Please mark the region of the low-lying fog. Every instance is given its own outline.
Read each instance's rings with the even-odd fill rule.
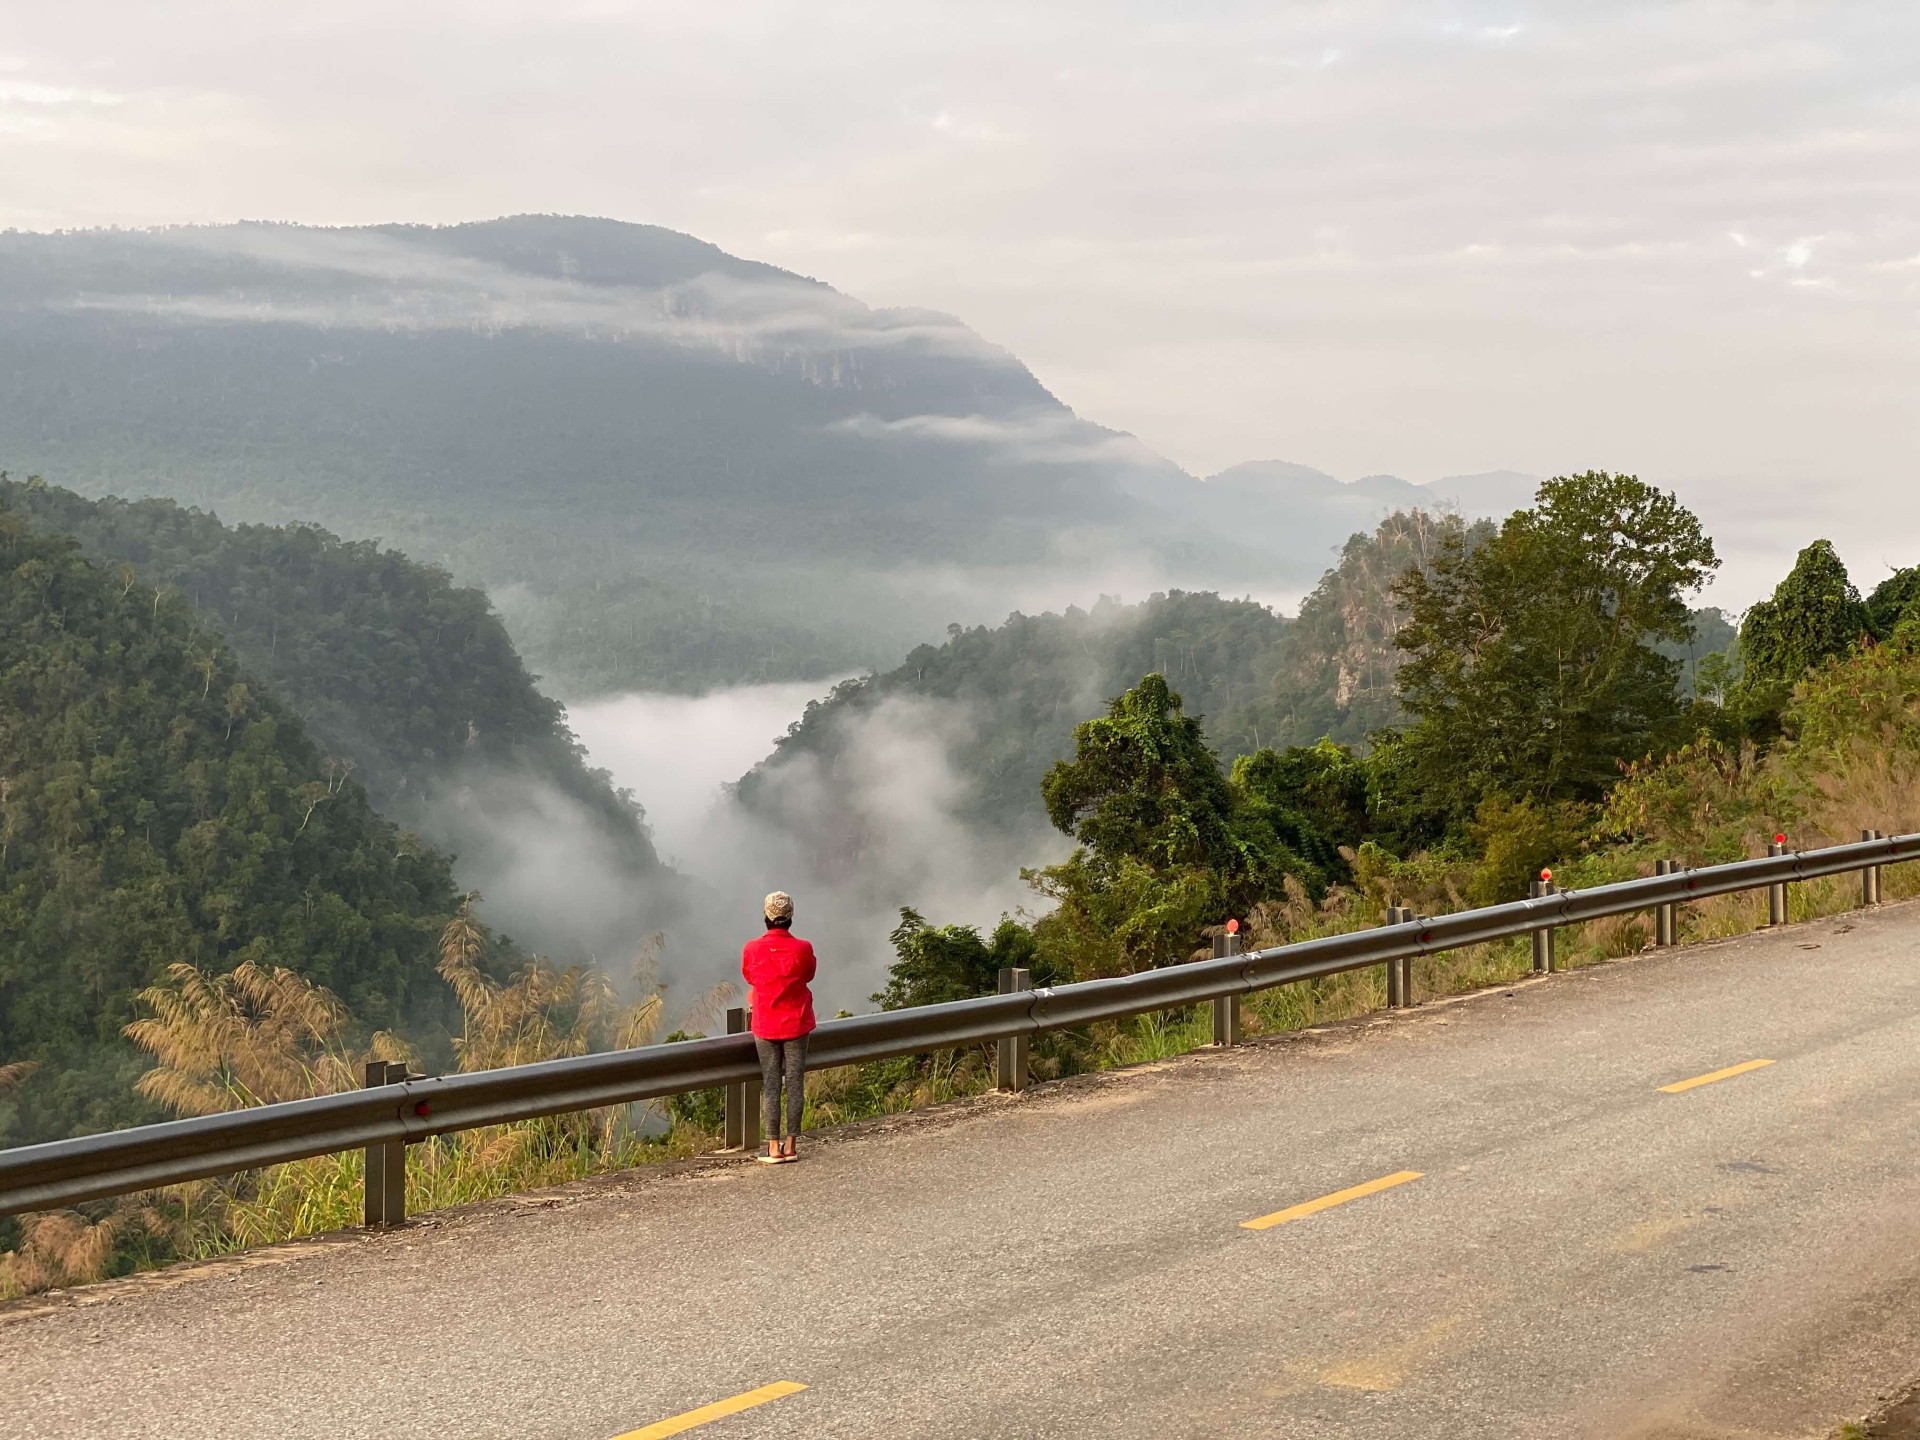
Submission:
[[[773,750],[774,743],[803,712],[810,701],[824,697],[834,682],[798,682],[737,687],[697,697],[650,693],[634,693],[569,706],[569,723],[595,766],[610,771],[616,785],[631,789],[645,808],[656,848],[666,863],[694,873],[719,858],[713,853],[715,809],[723,799],[722,786],[736,781]]]
[[[646,807],[660,856],[697,885],[696,918],[669,932],[664,964],[670,1015],[718,980],[737,980],[738,946],[759,931],[759,901],[768,890],[786,889],[796,897],[796,931],[814,942],[822,969],[814,991],[822,1019],[839,1008],[865,1012],[893,957],[888,938],[903,905],[916,908],[935,924],[966,923],[989,928],[1005,913],[1034,904],[1017,868],[1058,859],[1067,843],[1038,820],[1033,833],[988,844],[957,817],[969,784],[950,763],[950,753],[972,722],[964,707],[898,700],[845,720],[838,761],[830,771],[809,758],[783,765],[763,802],[771,811],[749,815],[725,789],[771,753],[776,740],[831,683],[743,686],[698,697],[636,693],[571,706],[569,721],[594,765],[606,769]]]

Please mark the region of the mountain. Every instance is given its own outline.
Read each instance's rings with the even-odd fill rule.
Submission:
[[[1094,607],[1032,616],[1015,613],[998,627],[953,628],[945,644],[920,646],[889,671],[843,682],[827,699],[812,704],[764,762],[740,782],[737,796],[750,808],[763,806],[778,792],[780,776],[803,764],[825,766],[829,791],[852,795],[861,787],[834,783],[872,734],[871,721],[890,709],[918,713],[930,705],[942,714],[949,762],[966,782],[951,813],[971,829],[985,832],[1030,830],[1040,815],[1038,780],[1053,762],[1071,753],[1073,727],[1149,672],[1161,671],[1181,687],[1190,713],[1206,715],[1209,732],[1229,755],[1254,749],[1288,622],[1260,604],[1203,593],[1171,592],[1128,606],[1104,596]],[[857,855],[862,847],[857,829],[815,813],[808,822],[822,848]]]
[[[539,692],[483,592],[453,585],[445,573],[371,541],[346,542],[313,525],[227,527],[217,517],[163,500],[89,500],[61,487],[0,477],[0,502],[37,532],[71,535],[89,557],[185,606],[196,632],[218,633],[252,677],[252,685],[285,704],[327,754],[349,766],[378,811],[454,856],[462,885],[485,893],[489,919],[512,935],[569,959],[625,953],[679,915],[679,883],[655,857],[638,804],[585,762],[559,704]]]
[[[472,226],[337,229],[260,225],[0,237],[0,462],[94,494],[163,495],[247,522],[314,521],[349,537],[378,537],[490,590],[538,665],[571,690],[802,676],[891,659],[1018,573],[1039,573],[1066,543],[1101,550],[1151,529],[1114,468],[1176,471],[1125,437],[1079,421],[1013,358],[949,317],[922,310],[874,310],[821,284],[655,227],[529,215]]]
[[[1511,472],[1449,477],[1423,486],[1392,475],[1374,474],[1347,483],[1311,467],[1283,460],[1242,463],[1204,479],[1186,506],[1204,528],[1221,537],[1223,583],[1246,583],[1252,557],[1267,557],[1267,583],[1261,587],[1256,571],[1254,583],[1266,596],[1305,591],[1352,535],[1371,532],[1393,512],[1457,513],[1467,518],[1500,518],[1531,503],[1540,479]],[[1293,561],[1284,567],[1273,562],[1277,554]]]
[[[144,1061],[121,1036],[137,990],[160,979],[174,961],[224,971],[244,960],[288,968],[334,991],[369,1027],[396,1027],[444,1001],[434,968],[435,942],[456,901],[448,861],[376,815],[364,792],[181,599],[85,559],[70,538],[34,532],[0,499],[0,1062],[40,1061],[40,1068],[0,1106],[0,1146],[161,1117],[130,1089]]]
[[[246,523],[314,522],[351,539],[377,538],[488,592],[527,661],[562,695],[808,677],[883,667],[944,629],[1112,590],[1211,589],[1289,599],[1307,591],[1348,535],[1439,492],[1375,476],[1348,486],[1305,467],[1262,462],[1199,481],[1129,436],[1079,419],[1014,357],[949,316],[920,309],[874,309],[821,283],[657,227],[580,217],[521,216],[466,225],[329,228],[259,224],[0,236],[0,469],[42,474],[87,496],[167,497]]]
[[[943,793],[947,815],[985,846],[1029,836],[1044,825],[1038,784],[1050,765],[1072,753],[1072,729],[1152,671],[1166,676],[1225,764],[1261,748],[1310,747],[1323,738],[1362,749],[1375,732],[1402,723],[1395,680],[1404,655],[1394,640],[1409,618],[1392,594],[1395,581],[1412,568],[1428,569],[1449,536],[1463,534],[1471,547],[1492,536],[1493,523],[1403,509],[1352,535],[1291,620],[1258,603],[1205,592],[1168,592],[1129,606],[1105,596],[1090,609],[1010,617],[997,628],[952,626],[946,644],[920,646],[894,669],[849,680],[815,703],[736,788],[736,799],[780,828],[804,834],[819,853],[851,864],[871,862],[875,827],[860,816],[871,754],[904,730],[939,751],[920,779],[920,788]],[[1719,610],[1694,611],[1695,641],[1672,652],[1684,660],[1722,647],[1733,634]]]

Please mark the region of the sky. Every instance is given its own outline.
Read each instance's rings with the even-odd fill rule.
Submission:
[[[528,211],[595,214],[665,225],[821,279],[870,303],[945,309],[1012,351],[1080,415],[1129,432],[1199,475],[1248,459],[1293,459],[1350,479],[1383,470],[1417,480],[1483,470],[1625,469],[1680,491],[1719,537],[1737,600],[1817,530],[1835,538],[1863,583],[1920,549],[1920,7],[1907,3],[1418,4],[1315,3],[621,4],[601,0],[138,4],[67,0],[0,19],[0,224],[32,229],[241,219],[446,222]]]

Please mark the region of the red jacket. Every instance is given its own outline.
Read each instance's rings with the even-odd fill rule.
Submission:
[[[809,985],[817,970],[812,944],[780,928],[769,927],[764,935],[744,945],[742,955],[742,975],[751,988],[751,1031],[757,1037],[769,1040],[786,1040],[809,1034],[816,1026]]]

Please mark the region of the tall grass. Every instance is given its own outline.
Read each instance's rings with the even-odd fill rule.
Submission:
[[[139,997],[148,1013],[128,1026],[127,1034],[156,1058],[138,1088],[182,1115],[204,1115],[349,1089],[369,1059],[413,1062],[409,1048],[395,1036],[375,1033],[358,1051],[346,1045],[349,1014],[335,997],[295,973],[249,964],[216,976],[179,963]],[[364,1153],[350,1151],[21,1218],[17,1247],[0,1255],[0,1299],[356,1225],[362,1217]],[[475,1071],[651,1042],[664,1009],[652,979],[659,937],[640,948],[626,1001],[614,980],[595,966],[561,968],[535,954],[508,980],[486,970],[487,933],[472,915],[473,893],[443,932],[439,970],[458,998],[465,1019],[453,1046],[462,1070]],[[696,1153],[711,1143],[698,1106],[665,1102],[653,1114],[664,1133],[643,1134],[624,1108],[560,1116],[438,1137],[406,1147],[407,1209],[418,1213]],[[732,995],[725,985],[704,996],[686,1022],[698,1028]],[[21,1066],[0,1073],[0,1087],[24,1077]]]

